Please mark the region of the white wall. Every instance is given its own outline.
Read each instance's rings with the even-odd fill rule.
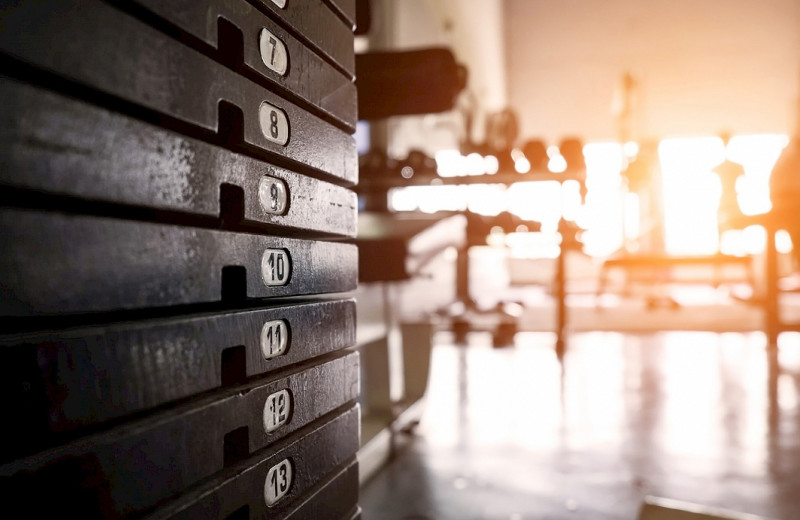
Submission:
[[[522,137],[538,136],[553,142],[568,134],[583,136],[586,140],[616,138],[618,134],[612,105],[620,90],[621,76],[629,70],[638,81],[633,128],[634,138],[713,134],[725,128],[735,133],[792,132],[799,116],[798,87],[800,80],[800,0],[505,0],[505,17],[509,100],[520,113]]]
[[[496,111],[507,106],[506,67],[503,0],[381,0],[374,4],[378,11],[380,36],[372,41],[371,48],[406,49],[444,45],[452,50],[458,62],[466,65],[469,71],[468,88],[479,102],[481,113]],[[460,138],[461,120],[457,113],[431,116],[397,118],[389,123],[390,151],[395,156],[404,156],[409,148],[418,148],[432,153],[439,149],[456,147]]]

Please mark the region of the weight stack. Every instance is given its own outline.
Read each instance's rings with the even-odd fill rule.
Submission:
[[[5,507],[35,519],[75,512],[80,518],[358,519],[359,361],[355,346],[356,246],[346,242],[356,236],[356,101],[353,46],[355,0],[1,0],[0,7],[0,367],[5,423],[0,444],[0,488]]]

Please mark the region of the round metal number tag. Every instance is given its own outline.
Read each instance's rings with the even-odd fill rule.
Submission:
[[[262,258],[261,266],[262,270],[262,279],[267,286],[279,286],[286,285],[290,279],[291,271],[291,261],[288,252],[282,249],[266,249]]]
[[[273,320],[265,323],[262,329],[261,336],[261,347],[262,353],[265,359],[270,359],[282,355],[286,352],[288,344],[288,324],[282,320]]]
[[[287,390],[282,390],[268,396],[265,403],[263,414],[263,424],[266,432],[270,433],[287,423],[291,413],[291,408],[292,404],[289,391]]]
[[[288,144],[289,134],[289,123],[286,115],[284,111],[266,102],[262,102],[259,111],[259,120],[262,132],[266,139],[277,144],[284,145]]]
[[[258,196],[261,207],[267,213],[277,215],[281,215],[286,212],[288,200],[288,190],[283,180],[264,175],[259,181],[258,192]]]
[[[262,29],[259,38],[259,48],[262,60],[266,67],[275,72],[281,75],[285,75],[288,69],[288,55],[287,50],[283,42],[276,36],[266,29]]]
[[[269,468],[265,484],[264,495],[267,506],[272,506],[287,494],[291,488],[293,479],[292,466],[288,458]]]

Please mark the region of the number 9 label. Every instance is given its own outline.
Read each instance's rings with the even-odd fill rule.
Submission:
[[[288,144],[289,134],[289,125],[287,117],[284,111],[266,102],[262,102],[259,111],[259,120],[262,132],[266,139],[277,144],[284,145]]]
[[[268,469],[264,492],[265,501],[268,506],[272,506],[287,494],[291,488],[293,477],[291,464],[287,458]]]
[[[291,261],[288,252],[282,249],[266,249],[262,258],[261,266],[262,270],[262,279],[267,286],[282,286],[287,284],[291,275]]]
[[[262,29],[259,38],[259,48],[261,57],[264,64],[271,70],[281,75],[285,75],[288,69],[288,54],[285,46],[282,41],[266,29]]]
[[[281,180],[267,175],[261,177],[258,188],[258,196],[261,207],[267,213],[277,215],[283,215],[286,211],[288,199],[286,184]]]

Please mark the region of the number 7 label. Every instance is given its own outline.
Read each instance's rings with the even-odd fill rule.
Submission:
[[[266,67],[282,76],[285,75],[288,69],[288,52],[283,42],[276,36],[265,28],[261,30],[259,38],[259,48],[262,61]]]

